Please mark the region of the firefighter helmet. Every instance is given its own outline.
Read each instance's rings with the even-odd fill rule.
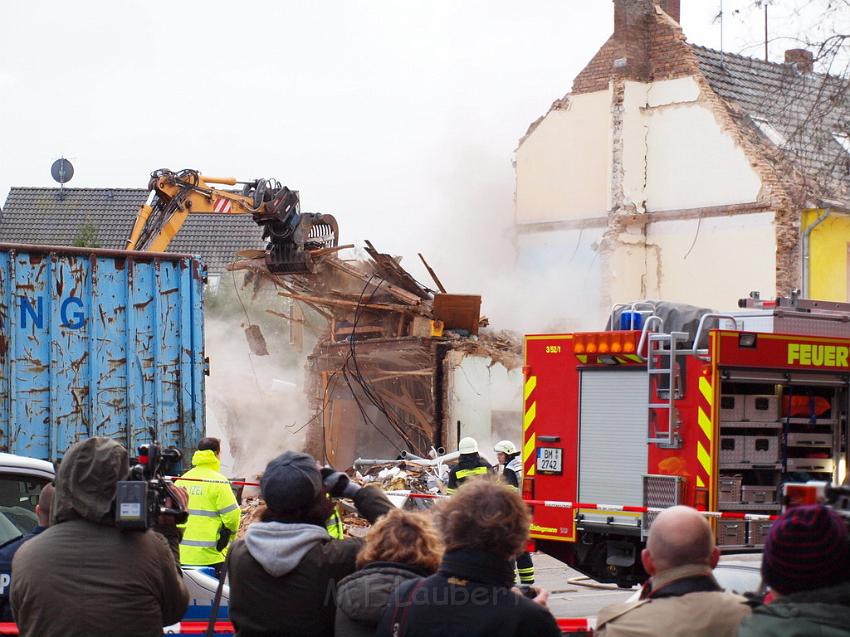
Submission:
[[[476,440],[470,437],[466,437],[461,439],[458,446],[458,450],[460,454],[464,455],[469,454],[478,453],[478,444]]]
[[[498,452],[504,453],[507,455],[512,455],[517,453],[517,450],[515,446],[511,441],[507,440],[503,440],[495,444],[494,450],[495,452],[500,453]]]

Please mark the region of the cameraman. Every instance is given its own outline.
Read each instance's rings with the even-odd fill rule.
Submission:
[[[173,518],[160,517],[160,526],[148,531],[122,531],[116,528],[114,505],[117,483],[129,475],[128,453],[124,447],[109,438],[95,437],[73,444],[65,454],[58,471],[51,526],[37,537],[23,545],[13,560],[12,610],[22,636],[64,635],[68,636],[101,635],[150,636],[162,634],[162,627],[179,621],[187,607],[189,598],[175,554],[179,536]]]

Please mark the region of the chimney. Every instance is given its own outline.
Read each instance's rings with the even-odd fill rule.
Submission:
[[[649,75],[649,42],[650,28],[653,18],[656,0],[614,0],[614,32],[613,37],[617,44],[617,51],[614,67],[627,78],[637,80],[646,80]]]
[[[785,51],[785,62],[795,64],[799,72],[803,74],[808,74],[813,72],[813,54],[811,51],[804,49],[791,49]]]
[[[680,24],[680,0],[656,0],[661,9],[676,22]]]

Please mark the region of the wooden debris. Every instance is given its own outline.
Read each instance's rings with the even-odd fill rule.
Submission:
[[[424,457],[433,446],[444,445],[446,401],[444,379],[446,354],[449,349],[459,349],[507,363],[512,370],[520,359],[513,346],[476,336],[486,320],[481,321],[479,296],[449,294],[422,254],[420,258],[441,292],[436,293],[420,284],[400,265],[399,258],[380,252],[367,240],[364,257],[353,259],[336,250],[311,252],[316,271],[310,274],[277,274],[269,272],[262,255],[249,251],[243,253],[246,258],[227,267],[231,270],[250,271],[254,281],[273,285],[278,294],[319,313],[328,322],[328,329],[306,361],[306,390],[314,417],[306,432],[305,451],[342,468],[364,453],[374,457],[394,457],[402,448]],[[296,313],[277,312],[270,307],[269,312],[294,322]]]
[[[418,255],[423,264],[431,276],[436,285],[437,285],[440,292],[445,294],[447,291],[438,277],[434,271],[428,263],[425,258],[420,252]]]

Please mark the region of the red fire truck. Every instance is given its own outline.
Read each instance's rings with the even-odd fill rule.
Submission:
[[[536,547],[598,580],[630,585],[646,578],[638,557],[657,509],[682,503],[707,511],[722,552],[759,551],[772,514],[779,513],[781,484],[809,480],[844,481],[847,458],[847,416],[850,406],[850,304],[783,298],[765,302],[753,294],[729,314],[698,313],[684,329],[676,311],[664,313],[657,303],[643,303],[615,309],[609,325],[628,329],[563,334],[529,335],[525,338],[523,453],[525,476],[522,490],[532,509],[531,535]]]

